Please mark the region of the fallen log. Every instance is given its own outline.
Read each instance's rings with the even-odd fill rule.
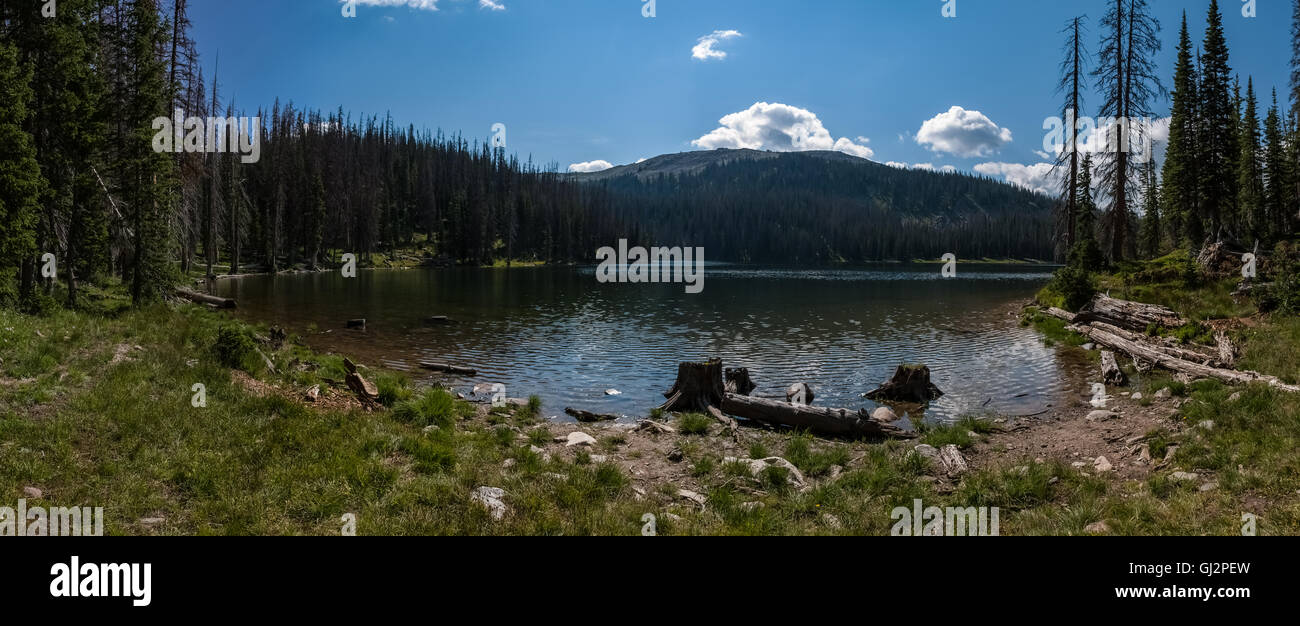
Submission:
[[[1170,329],[1178,328],[1188,324],[1187,320],[1168,307],[1114,299],[1103,294],[1097,294],[1074,318],[1074,323],[1102,322],[1133,331],[1144,332],[1152,325]]]
[[[608,414],[598,414],[593,412],[572,408],[566,408],[564,412],[580,422],[586,423],[590,423],[619,420],[619,416]]]
[[[1300,392],[1300,386],[1287,384],[1276,378],[1255,372],[1217,368],[1173,357],[1146,344],[1132,341],[1109,331],[1084,325],[1077,325],[1069,328],[1102,345],[1125,352],[1136,358],[1144,359],[1166,369],[1195,378],[1211,378],[1231,384],[1243,385],[1259,382],[1281,390],[1295,393]]]
[[[225,298],[204,294],[181,288],[176,288],[175,293],[179,296],[196,303],[211,305],[223,309],[233,309],[237,308],[237,302],[233,299]]]
[[[477,372],[475,369],[460,367],[442,363],[420,362],[419,365],[422,369],[467,376],[477,376]]]
[[[914,438],[915,434],[890,425],[876,422],[863,410],[836,409],[802,406],[779,401],[752,397],[726,391],[724,382],[722,360],[715,359],[702,363],[686,362],[679,364],[678,377],[672,388],[663,395],[668,399],[660,408],[669,412],[699,412],[711,415],[735,434],[737,423],[730,415],[760,422],[802,428],[822,435],[867,438],[891,437],[900,438]]]
[[[1124,386],[1127,382],[1127,376],[1118,365],[1114,352],[1106,351],[1101,351],[1101,365],[1103,381],[1108,385],[1115,386]]]
[[[1217,360],[1216,356],[1197,350],[1193,347],[1186,347],[1171,338],[1154,338],[1144,334],[1130,331],[1102,322],[1092,322],[1089,326],[1124,338],[1130,341],[1143,344],[1154,350],[1161,352],[1178,359],[1190,361],[1213,367],[1224,367],[1225,364]]]
[[[916,434],[891,425],[875,421],[863,410],[854,410],[806,406],[734,394],[725,394],[720,408],[723,412],[750,420],[805,429],[824,435],[854,438],[890,438],[907,439],[916,438]]]
[[[1049,307],[1042,312],[1052,317],[1055,317],[1071,323],[1075,322],[1076,314],[1054,307]]]

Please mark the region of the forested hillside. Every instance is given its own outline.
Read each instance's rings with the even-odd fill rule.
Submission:
[[[962,174],[899,169],[835,152],[768,153],[749,150],[717,150],[661,156],[635,165],[575,177],[608,190],[621,211],[638,225],[641,239],[661,244],[703,246],[712,260],[817,264],[939,257],[950,252],[961,258],[1052,258],[1052,200],[1004,183]]]

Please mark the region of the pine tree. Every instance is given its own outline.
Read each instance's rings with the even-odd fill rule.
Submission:
[[[1062,178],[1063,213],[1058,220],[1064,222],[1063,228],[1058,222],[1058,240],[1063,238],[1066,254],[1072,249],[1077,237],[1078,206],[1079,148],[1078,120],[1083,104],[1083,77],[1086,71],[1085,64],[1086,52],[1082,37],[1082,16],[1070,19],[1064,31],[1067,37],[1064,47],[1065,57],[1061,65],[1061,77],[1058,89],[1065,97],[1063,114],[1066,135],[1063,152],[1059,156],[1054,168],[1067,168]]]
[[[170,102],[165,61],[158,54],[167,41],[167,32],[158,11],[157,0],[135,0],[128,11],[125,26],[126,54],[130,69],[126,82],[128,93],[124,124],[129,131],[128,142],[123,157],[124,183],[132,228],[131,289],[133,303],[138,306],[161,297],[174,275],[169,262],[168,252],[171,248],[170,219],[175,203],[173,191],[174,163],[171,155],[155,152],[153,148],[153,119],[165,115]]]
[[[1070,254],[1069,265],[1089,272],[1104,269],[1106,261],[1096,237],[1096,218],[1097,208],[1093,199],[1092,180],[1093,165],[1091,154],[1085,154],[1081,167],[1076,195],[1079,203],[1078,240]]]
[[[1245,231],[1256,241],[1266,241],[1269,237],[1269,222],[1265,205],[1261,139],[1257,109],[1257,101],[1253,86],[1253,78],[1248,78],[1247,91],[1243,113],[1239,125],[1239,136],[1241,148],[1241,154],[1238,160],[1238,185],[1240,218],[1246,221]]]
[[[0,152],[0,222],[3,226],[0,230],[0,296],[9,295],[13,269],[20,267],[18,261],[28,262],[37,253],[36,232],[41,197],[45,183],[40,173],[32,138],[23,128],[28,116],[27,103],[31,97],[31,72],[20,66],[17,48],[4,39],[0,39],[0,146],[5,146]]]
[[[1272,234],[1276,237],[1286,237],[1290,232],[1289,216],[1286,207],[1286,199],[1291,186],[1291,174],[1286,158],[1286,149],[1276,88],[1272,93],[1272,103],[1267,114],[1264,125],[1264,136],[1263,163],[1265,183],[1264,200],[1264,211]]]
[[[1148,159],[1143,165],[1143,214],[1141,222],[1140,240],[1141,252],[1148,258],[1155,258],[1161,255],[1162,247],[1162,226],[1160,207],[1160,191],[1154,159]]]
[[[1216,0],[1211,0],[1207,21],[1207,29],[1201,57],[1202,64],[1200,88],[1200,135],[1197,153],[1200,160],[1200,178],[1202,218],[1210,236],[1218,238],[1236,202],[1236,175],[1235,164],[1240,154],[1234,140],[1234,129],[1237,119],[1232,91],[1228,48],[1223,32],[1222,17]]]
[[[1161,177],[1163,182],[1163,214],[1167,223],[1171,239],[1176,245],[1186,237],[1190,241],[1199,242],[1202,236],[1199,225],[1198,192],[1197,124],[1198,78],[1185,11],[1181,25],[1173,85],[1171,118],[1168,143]]]

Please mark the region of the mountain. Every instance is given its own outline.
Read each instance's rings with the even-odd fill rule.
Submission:
[[[596,173],[570,174],[570,178],[607,191],[615,218],[634,229],[627,238],[644,245],[704,246],[711,260],[811,264],[937,258],[949,252],[966,259],[988,258],[1052,259],[1053,199],[992,179],[963,174],[900,169],[837,152],[767,152],[751,150],[713,150],[666,155]]]

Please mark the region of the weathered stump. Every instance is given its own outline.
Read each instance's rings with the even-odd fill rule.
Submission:
[[[724,372],[725,384],[725,392],[746,396],[750,395],[757,386],[752,380],[747,368],[725,368]]]
[[[944,394],[930,380],[930,369],[924,365],[900,365],[891,379],[876,390],[865,394],[867,398],[876,401],[889,401],[922,403],[937,399]]]
[[[1124,386],[1127,382],[1127,376],[1119,366],[1114,353],[1109,351],[1101,351],[1101,367],[1103,380],[1107,385],[1116,386]]]
[[[708,408],[720,406],[726,392],[723,377],[723,367],[721,359],[713,359],[704,363],[688,362],[680,363],[677,379],[673,387],[663,395],[668,399],[660,408],[668,412],[708,412]]]

